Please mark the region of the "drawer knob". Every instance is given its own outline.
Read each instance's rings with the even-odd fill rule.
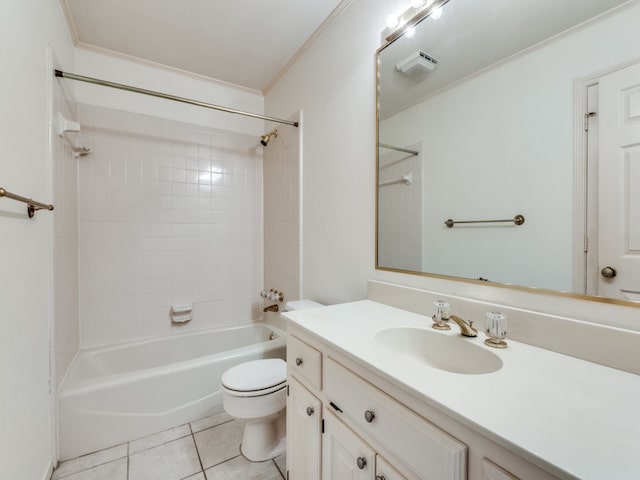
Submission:
[[[310,406],[306,408],[306,412],[308,416],[309,416],[313,415],[314,411],[314,409]]]
[[[369,423],[373,422],[375,415],[373,411],[371,410],[366,410],[364,414],[364,416],[365,420]]]
[[[302,365],[303,361],[302,358],[298,357],[297,357],[295,361],[296,365],[298,366]]]
[[[366,459],[363,457],[358,457],[357,460],[357,465],[360,470],[364,469],[367,463]]]
[[[376,478],[376,480],[386,480],[386,477],[383,475],[377,475]]]

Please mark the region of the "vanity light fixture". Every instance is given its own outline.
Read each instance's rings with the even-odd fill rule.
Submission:
[[[450,0],[434,0],[420,1],[416,0],[411,2],[411,6],[400,15],[398,16],[394,14],[390,15],[387,19],[387,27],[383,32],[383,37],[385,41],[389,43],[409,31],[418,23],[428,16],[433,16],[434,19],[439,18],[442,13],[441,7]]]

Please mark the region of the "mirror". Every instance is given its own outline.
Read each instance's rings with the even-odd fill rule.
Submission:
[[[597,298],[606,297],[622,304],[640,305],[640,251],[640,186],[640,137],[624,145],[611,143],[618,127],[640,125],[640,28],[640,2],[623,0],[485,0],[451,0],[442,6],[441,17],[427,16],[412,29],[378,50],[378,129],[377,268],[528,287]]]

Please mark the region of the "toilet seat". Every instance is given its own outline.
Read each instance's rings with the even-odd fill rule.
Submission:
[[[224,391],[233,396],[242,397],[252,397],[261,396],[276,392],[286,387],[286,363],[281,359],[260,359],[262,360],[249,361],[231,368],[224,372],[221,379],[221,385]]]

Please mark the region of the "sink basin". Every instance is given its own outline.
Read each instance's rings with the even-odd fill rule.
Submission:
[[[485,374],[494,372],[500,369],[503,363],[499,356],[483,347],[459,336],[447,335],[421,328],[407,327],[397,327],[381,330],[375,334],[375,340],[384,347],[398,354],[415,360],[428,366],[454,373],[469,374]]]

